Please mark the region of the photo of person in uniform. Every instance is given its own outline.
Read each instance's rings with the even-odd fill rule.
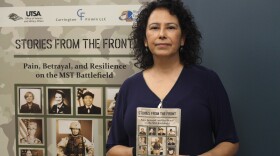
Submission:
[[[35,97],[33,93],[29,91],[25,93],[24,97],[26,101],[26,104],[22,105],[20,109],[20,113],[42,113],[42,111],[39,105],[35,103],[33,103],[33,101]]]
[[[36,135],[38,127],[38,126],[37,122],[33,121],[26,121],[27,123],[26,130],[27,128],[27,133],[25,134],[20,134],[24,132],[19,131],[20,135],[21,136],[25,135],[24,137],[20,139],[20,143],[23,144],[42,144],[42,142],[39,138],[38,139]],[[25,125],[23,121],[20,121],[20,128],[22,128],[21,130],[25,129],[24,127]]]
[[[159,139],[157,138],[155,138],[155,140],[151,142],[152,152],[151,154],[156,155],[162,155],[161,151],[162,149],[162,145]]]
[[[139,138],[139,145],[146,145],[147,144],[146,139],[148,138],[141,136]]]
[[[159,127],[158,130],[158,135],[166,135],[165,130],[166,132],[165,127]]]
[[[92,92],[88,91],[84,93],[83,92],[82,97],[84,105],[79,107],[78,108],[78,114],[101,114],[101,108],[97,106],[96,106],[92,103],[94,103],[94,96],[95,96]]]
[[[146,127],[139,127],[140,131],[139,130],[139,135],[146,135]]]
[[[168,130],[168,136],[175,136],[176,134],[176,128],[174,127],[169,127],[167,128]]]
[[[147,146],[139,146],[139,149],[138,154],[143,155],[147,155]]]
[[[175,148],[171,147],[170,146],[167,150],[167,155],[170,156],[175,156],[176,155]]]
[[[170,137],[169,139],[168,137],[168,141],[167,145],[171,145],[174,146],[175,144],[175,138]]]
[[[71,134],[67,135],[69,136],[64,137],[58,142],[57,147],[57,155],[60,156],[86,156],[84,155],[90,156],[94,156],[94,144],[81,134],[82,128],[81,130],[81,125],[79,121],[74,121],[70,123],[69,128],[71,130]]]
[[[156,135],[156,128],[154,127],[149,127],[149,135]]]
[[[23,156],[43,156],[44,154],[43,150],[41,149],[21,149],[20,151],[20,155]]]
[[[75,104],[76,109],[76,113],[82,116],[83,115],[102,115],[103,111],[102,105],[103,103],[103,88],[101,87],[76,87],[76,106]]]
[[[53,104],[50,110],[49,111],[50,114],[71,114],[71,107],[68,105],[71,105],[67,102],[66,104],[66,97],[65,91],[61,89],[62,90],[55,90],[53,96]],[[68,93],[70,94],[70,89]],[[70,97],[70,95],[66,96],[68,97]]]
[[[32,154],[31,150],[29,150],[26,152],[26,156],[32,156]]]

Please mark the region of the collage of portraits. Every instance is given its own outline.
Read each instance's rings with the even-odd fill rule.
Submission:
[[[17,155],[24,156],[37,156],[56,155],[60,156],[69,155],[86,155],[90,156],[97,155],[104,155],[105,151],[105,144],[110,128],[115,106],[115,101],[118,95],[119,87],[118,85],[89,85],[85,86],[65,85],[25,85],[15,84],[16,114],[16,139]]]
[[[176,151],[177,141],[176,143],[177,137],[176,139],[177,133],[177,127],[173,126],[145,126],[139,125],[138,128],[138,155],[142,156],[147,155],[165,155],[169,156],[176,155]]]

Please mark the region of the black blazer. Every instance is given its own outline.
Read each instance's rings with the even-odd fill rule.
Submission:
[[[93,105],[92,106],[89,110],[90,110],[89,113],[88,112],[88,108],[87,110],[86,106],[84,106],[78,107],[78,114],[97,114],[101,114],[101,108]]]
[[[22,105],[20,109],[20,113],[42,113],[42,111],[38,104],[32,103],[30,110],[29,107],[27,103],[23,105]]]
[[[63,103],[62,106],[61,106],[59,111],[57,113],[57,104],[52,107],[49,112],[51,114],[71,114],[71,110],[69,106],[68,106]]]

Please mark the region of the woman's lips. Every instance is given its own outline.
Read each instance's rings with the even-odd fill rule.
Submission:
[[[162,47],[162,48],[171,46],[171,44],[165,43],[159,43],[154,45],[157,47]]]

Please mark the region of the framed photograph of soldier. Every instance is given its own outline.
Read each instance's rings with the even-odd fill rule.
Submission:
[[[47,90],[47,94],[48,114],[53,115],[67,115],[72,114],[73,103],[72,92],[72,87],[48,87]]]
[[[176,151],[175,147],[168,147],[167,150],[167,156],[176,156]]]
[[[167,145],[170,146],[175,146],[176,144],[176,137],[168,137],[167,140]]]
[[[19,117],[18,120],[18,140],[20,145],[44,145],[44,134],[43,119],[41,118],[29,118]]]
[[[106,110],[106,115],[111,116],[113,115],[116,104],[116,100],[118,95],[119,89],[119,87],[106,87],[105,90],[105,96],[106,94],[105,98]]]
[[[149,127],[148,129],[149,131],[148,130],[148,135],[157,135],[157,127]]]
[[[103,88],[101,87],[76,87],[76,106],[77,114],[80,115],[102,115],[103,96]]]
[[[148,139],[148,154],[151,155],[166,155],[166,137],[159,137],[153,136],[149,136]]]
[[[18,87],[18,113],[21,114],[26,114],[30,115],[35,114],[42,114],[43,112],[43,100],[42,95],[43,90],[42,87]]]
[[[146,156],[147,154],[147,146],[138,146],[138,155],[140,155],[143,156],[141,155]]]
[[[91,156],[96,155],[103,155],[103,123],[102,119],[93,119],[75,118],[72,119],[56,119],[54,122],[54,119],[49,119],[47,122],[51,124],[55,122],[56,128],[49,128],[50,131],[56,130],[56,136],[54,137],[50,136],[50,142],[54,138],[56,139],[50,143],[48,138],[48,144],[53,144],[48,148],[52,151],[56,151],[56,153],[51,153],[54,155],[80,155],[78,154]]]
[[[138,141],[139,139],[138,145],[141,145],[139,146],[143,145],[147,145],[147,137],[145,136],[138,136]]]
[[[92,135],[93,128],[92,121],[90,120],[66,120],[60,119],[62,120],[57,120],[57,133],[56,137],[57,151],[57,155],[86,155],[94,155],[94,151],[93,134]]]
[[[44,148],[19,148],[19,152],[20,156],[44,156],[45,154]]]
[[[176,127],[167,127],[167,136],[176,136],[177,132],[177,131]]]
[[[166,127],[158,127],[158,132],[157,132],[159,136],[165,136],[166,134]]]
[[[146,135],[147,133],[147,127],[145,126],[139,126],[138,129],[139,135]]]

